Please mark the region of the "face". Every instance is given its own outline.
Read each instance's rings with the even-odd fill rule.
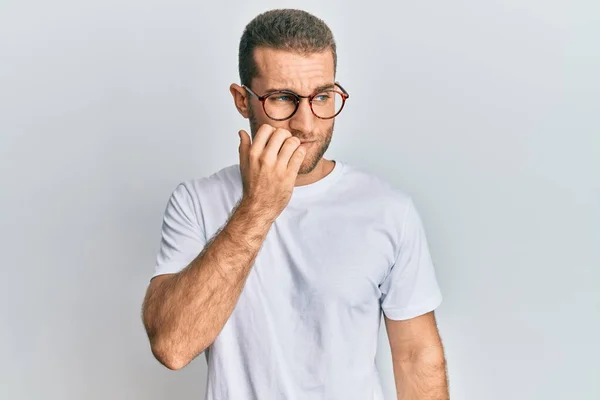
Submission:
[[[251,81],[250,89],[260,96],[274,89],[287,89],[304,96],[315,94],[318,87],[334,83],[334,68],[333,55],[329,50],[304,56],[286,51],[267,48],[257,48],[253,54],[260,74]],[[284,121],[276,121],[269,118],[264,112],[261,102],[254,97],[249,95],[243,88],[239,87],[238,95],[234,94],[239,112],[250,120],[252,139],[256,134],[257,130],[264,124],[268,124],[277,128],[284,128],[300,139],[315,142],[303,144],[307,152],[298,174],[308,174],[316,168],[329,146],[332,137],[334,126],[334,118],[325,120],[317,117],[312,113],[308,99],[302,99],[296,112],[292,117]],[[246,108],[240,106],[240,99],[243,103]]]

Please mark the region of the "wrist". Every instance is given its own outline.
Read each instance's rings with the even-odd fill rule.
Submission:
[[[242,197],[233,213],[240,216],[245,221],[250,223],[254,226],[259,226],[270,227],[277,217],[274,213],[266,209],[250,199]]]

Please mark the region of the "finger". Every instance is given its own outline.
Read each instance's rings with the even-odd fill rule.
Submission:
[[[306,152],[305,148],[299,147],[294,151],[294,152],[290,159],[290,160],[288,164],[288,172],[292,174],[293,174],[294,177],[298,175],[298,172],[305,158]]]
[[[301,141],[296,137],[288,137],[284,142],[278,155],[277,162],[278,166],[287,169],[291,157],[296,149],[300,147]]]
[[[240,138],[239,151],[240,166],[246,167],[249,157],[249,150],[251,145],[250,140],[248,133],[244,130],[240,130],[238,133]]]
[[[276,129],[272,126],[267,124],[263,124],[257,131],[252,144],[251,149],[253,154],[260,155],[263,151],[268,141],[270,136]]]
[[[278,156],[283,144],[287,139],[292,137],[291,133],[287,130],[282,128],[278,128],[271,135],[266,146],[262,156],[263,161],[271,165],[275,164],[277,162]]]

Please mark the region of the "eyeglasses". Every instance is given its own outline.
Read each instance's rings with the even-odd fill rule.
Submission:
[[[302,96],[288,90],[284,90],[272,91],[262,96],[258,95],[245,85],[242,85],[248,92],[262,103],[263,109],[266,115],[273,120],[280,121],[286,120],[292,117],[297,111],[302,98],[307,98],[309,102],[311,110],[315,116],[321,119],[331,119],[338,115],[342,110],[349,95],[345,89],[336,81],[334,88],[326,89],[310,96]]]

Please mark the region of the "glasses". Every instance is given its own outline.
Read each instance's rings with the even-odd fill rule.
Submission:
[[[342,110],[349,95],[345,89],[336,81],[334,88],[326,89],[309,96],[301,96],[289,90],[284,90],[272,91],[262,96],[258,95],[245,85],[242,85],[248,92],[262,103],[263,109],[266,115],[273,120],[280,121],[286,120],[292,117],[297,111],[302,98],[307,98],[312,112],[317,117],[321,119],[331,119],[338,115]]]

